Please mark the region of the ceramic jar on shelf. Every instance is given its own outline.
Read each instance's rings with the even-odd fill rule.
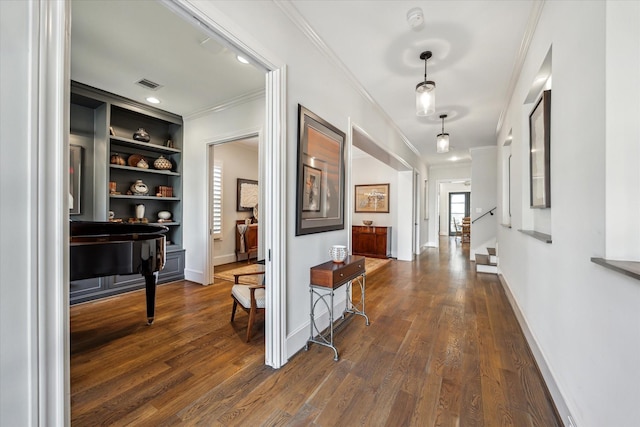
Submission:
[[[117,153],[113,153],[110,157],[110,163],[115,165],[122,166],[126,165],[126,161],[125,160],[122,156]]]
[[[139,128],[133,135],[133,139],[137,141],[144,142],[149,142],[150,140],[150,136],[144,128]]]
[[[136,219],[141,220],[143,217],[144,219],[145,209],[145,205],[143,204],[136,204],[135,209],[135,215]]]
[[[133,195],[143,196],[148,194],[148,187],[141,179],[137,179],[131,186],[130,189]]]
[[[161,155],[154,162],[153,164],[155,169],[162,170],[169,170],[173,168],[172,162],[168,159]]]

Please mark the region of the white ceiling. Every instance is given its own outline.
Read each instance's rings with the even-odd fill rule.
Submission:
[[[258,91],[265,91],[265,72],[237,61],[235,54],[212,39],[201,29],[187,22],[160,3],[153,1],[133,1],[73,0],[72,5],[71,57],[71,79],[147,104],[146,98],[153,95],[162,101],[156,107],[184,116],[196,113]],[[135,83],[144,77],[163,86],[153,92]]]
[[[469,148],[496,144],[496,126],[505,103],[512,72],[534,0],[409,1],[293,0],[292,4],[364,88],[396,124],[429,164],[447,163],[454,158],[469,160]],[[183,115],[188,115],[264,89],[264,71],[237,62],[232,52],[210,40],[202,44],[208,36],[158,3],[149,1],[117,2],[74,0],[72,6],[72,79],[143,102],[150,92],[134,84],[143,77],[164,85],[154,94],[164,102],[158,107]],[[428,63],[428,79],[437,82],[436,113],[428,118],[415,115],[415,86],[424,78],[424,62],[418,57],[425,49],[434,52]],[[447,154],[435,154],[435,137],[441,130],[440,114],[449,114],[443,127],[451,136],[452,151]],[[424,11],[425,23],[418,29],[412,29],[407,21],[407,11],[418,6]]]

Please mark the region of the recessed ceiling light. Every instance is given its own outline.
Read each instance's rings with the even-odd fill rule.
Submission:
[[[160,102],[161,101],[157,98],[153,97],[149,97],[145,99],[150,103],[155,104],[159,104]]]
[[[249,61],[243,57],[239,55],[237,55],[237,60],[242,63],[245,64],[249,64]]]

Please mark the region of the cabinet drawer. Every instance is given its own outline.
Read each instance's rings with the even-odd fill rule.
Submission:
[[[330,261],[311,268],[310,273],[311,285],[332,288],[336,288],[364,273],[365,267],[365,261],[364,257],[355,257],[351,256],[346,259],[344,264],[337,264]]]

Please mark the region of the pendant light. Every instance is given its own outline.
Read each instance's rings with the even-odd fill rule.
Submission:
[[[420,59],[424,60],[425,66],[424,81],[419,83],[416,87],[416,114],[419,116],[427,116],[433,114],[435,111],[435,89],[436,85],[434,81],[427,80],[427,61],[432,55],[431,51],[421,52]]]
[[[448,116],[445,114],[439,116],[442,120],[442,133],[437,135],[436,145],[437,153],[445,153],[449,151],[449,134],[444,132],[444,119]]]

